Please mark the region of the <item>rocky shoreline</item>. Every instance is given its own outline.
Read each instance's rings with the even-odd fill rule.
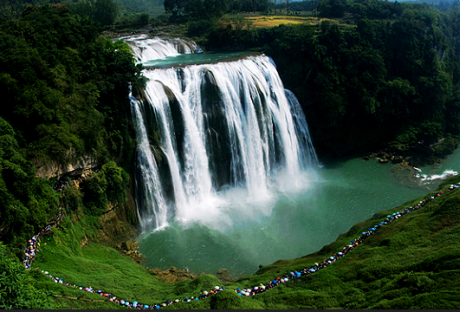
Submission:
[[[453,137],[446,138],[442,138],[432,144],[425,144],[423,141],[411,146],[399,146],[394,149],[386,148],[376,152],[371,152],[361,157],[365,160],[376,159],[381,163],[385,163],[402,164],[402,166],[420,167],[426,165],[433,165],[441,162],[446,156],[450,155],[458,148],[459,140]]]
[[[374,152],[368,155],[361,157],[365,160],[376,159],[381,163],[386,163],[390,162],[394,164],[403,163],[409,164],[411,160],[410,157],[406,157],[399,155],[395,155],[390,152],[384,151],[380,151],[378,152]]]

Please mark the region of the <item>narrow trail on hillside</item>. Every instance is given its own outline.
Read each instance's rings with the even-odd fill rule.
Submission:
[[[426,200],[423,200],[413,207],[411,206],[387,216],[385,220],[362,232],[361,236],[351,241],[338,252],[327,258],[322,263],[316,263],[312,266],[308,268],[306,267],[293,272],[289,272],[285,277],[279,277],[274,278],[265,284],[261,283],[251,288],[242,289],[238,287],[234,291],[240,296],[252,296],[262,293],[283,283],[287,282],[291,279],[315,273],[333,263],[364,242],[365,239],[374,234],[383,226],[385,226],[406,215],[413,211],[420,209],[433,200],[443,195],[445,191],[459,189],[460,182],[456,185],[452,185],[448,188],[440,191]],[[175,303],[201,300],[216,294],[226,289],[224,286],[216,286],[212,289],[208,291],[202,291],[198,296],[186,297],[183,299],[168,300],[160,304],[149,305],[140,303],[136,301],[131,302],[119,299],[110,293],[100,290],[96,290],[91,287],[85,287],[65,282],[60,278],[54,277],[47,271],[41,271],[45,276],[50,278],[56,283],[75,288],[105,297],[105,300],[96,300],[55,295],[53,297],[75,300],[103,302],[109,301],[127,307],[141,310],[148,309],[159,309]],[[58,227],[64,215],[62,213],[62,205],[60,204],[59,216],[36,235],[31,238],[25,248],[25,257],[24,264],[26,269],[30,269],[36,257],[36,252],[40,251],[40,239],[45,235],[52,233],[51,229]],[[56,190],[60,191],[67,185],[62,185]],[[86,178],[86,176],[82,176],[80,179]]]

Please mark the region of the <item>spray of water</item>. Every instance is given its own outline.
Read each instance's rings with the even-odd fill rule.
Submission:
[[[253,218],[257,215],[269,215],[279,193],[299,192],[309,187],[312,171],[319,163],[311,141],[305,117],[294,94],[284,88],[272,60],[263,55],[234,61],[174,68],[144,70],[144,76],[148,78],[145,104],[132,99],[132,109],[139,143],[137,155],[138,169],[137,173],[138,205],[139,216],[143,230],[163,228],[172,220],[185,226],[197,222],[218,230],[230,229],[237,218]],[[131,39],[135,54],[142,61],[172,53],[167,43],[158,44],[154,39]],[[160,151],[164,157],[158,164],[151,149]]]
[[[161,59],[170,56],[175,56],[180,54],[193,53],[197,48],[196,42],[191,41],[187,41],[177,38],[162,39],[158,37],[150,38],[145,35],[135,36],[137,37],[121,38],[131,45],[133,53],[139,62],[144,62],[148,60]]]
[[[422,183],[431,182],[437,180],[444,179],[450,176],[453,176],[458,175],[458,172],[453,170],[446,170],[441,174],[422,174],[420,169],[416,168],[413,169],[418,169],[416,175],[415,173],[415,177],[421,181]]]

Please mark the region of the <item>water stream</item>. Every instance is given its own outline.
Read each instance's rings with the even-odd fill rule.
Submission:
[[[365,161],[359,158],[338,160],[320,164],[309,136],[307,121],[294,94],[284,88],[272,60],[265,55],[229,54],[193,54],[196,44],[175,39],[164,40],[143,36],[124,39],[132,45],[138,60],[149,66],[143,73],[148,79],[145,103],[132,99],[132,110],[137,131],[136,191],[138,211],[144,233],[138,238],[141,253],[146,256],[146,266],[164,269],[174,266],[180,269],[187,268],[192,272],[216,273],[220,269],[227,269],[234,277],[254,273],[259,267],[281,259],[292,259],[315,251],[334,240],[353,225],[370,217],[376,212],[394,207],[434,189],[440,180],[426,178],[422,174],[431,173],[431,168],[422,168],[418,176],[408,170],[390,170],[397,168],[390,164],[380,164],[375,160]],[[437,169],[440,176],[448,169],[458,170],[460,163],[457,152]]]

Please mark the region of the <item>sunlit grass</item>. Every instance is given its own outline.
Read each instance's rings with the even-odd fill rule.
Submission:
[[[324,21],[330,21],[338,24],[345,27],[356,27],[355,25],[351,25],[343,23],[339,20],[335,19],[323,18],[319,18],[311,16],[306,17],[304,16],[277,15],[272,16],[245,16],[244,18],[247,22],[243,28],[265,28],[275,27],[283,24],[286,25],[297,25],[302,24],[313,25],[317,25]],[[225,19],[231,20],[231,17]]]
[[[458,206],[460,199],[460,190],[450,191],[434,201],[385,227],[338,261],[317,273],[292,280],[255,297],[238,297],[234,291],[238,287],[250,287],[267,282],[277,276],[285,276],[291,271],[310,266],[337,252],[351,240],[359,236],[361,232],[384,219],[386,215],[403,209],[431,195],[412,200],[399,207],[375,214],[371,219],[357,224],[331,244],[325,246],[319,251],[304,257],[292,260],[281,260],[263,267],[253,275],[232,283],[224,284],[211,275],[203,275],[196,279],[172,283],[162,283],[146,269],[129,258],[120,256],[114,249],[93,243],[82,248],[75,240],[82,237],[85,230],[78,225],[63,224],[65,228],[55,234],[40,253],[37,265],[70,282],[102,289],[117,295],[119,299],[138,300],[143,303],[151,304],[196,295],[217,285],[226,285],[227,290],[212,297],[189,304],[183,303],[174,304],[166,309],[332,309],[343,308],[364,309],[368,308],[391,309],[413,308],[448,309],[459,309],[460,273],[460,210]],[[118,306],[109,302],[97,302],[99,296],[54,283],[37,272],[36,277],[37,288],[54,295],[85,299],[93,301],[73,300],[53,297],[60,307],[70,309],[87,308],[111,309]],[[444,187],[451,183],[458,183],[459,176],[446,181]],[[441,220],[451,220],[446,223]]]
[[[253,27],[271,27],[278,26],[282,24],[302,24],[306,23],[313,24],[317,24],[319,20],[313,17],[289,16],[284,16],[278,15],[280,16],[264,16],[246,17],[246,19],[250,21]]]

